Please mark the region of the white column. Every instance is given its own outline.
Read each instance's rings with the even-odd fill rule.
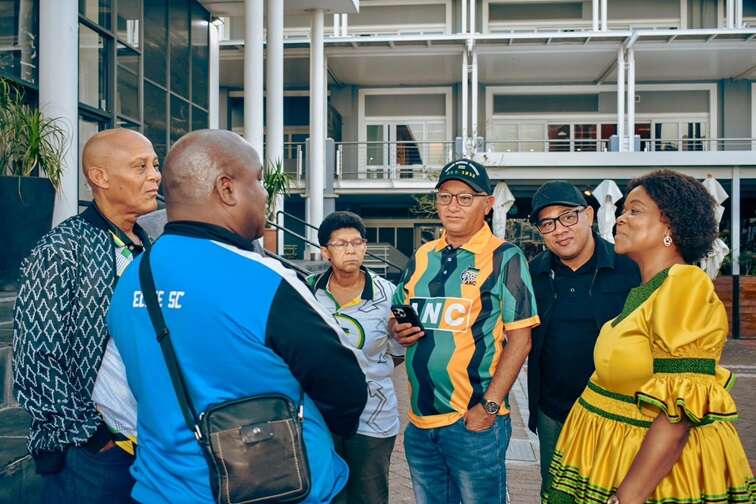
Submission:
[[[333,37],[337,37],[341,36],[341,27],[340,29],[341,21],[341,15],[339,14],[333,14]]]
[[[266,82],[267,98],[266,103],[267,115],[267,139],[266,158],[269,166],[279,163],[283,166],[284,150],[284,116],[283,110],[284,98],[283,94],[284,86],[283,68],[284,60],[283,38],[284,16],[284,5],[282,0],[267,0],[267,33]],[[279,230],[277,234],[277,252],[282,255],[284,243],[284,232]],[[278,195],[275,204],[275,211],[284,209],[284,195]],[[276,222],[279,226],[283,226],[283,216],[278,216]]]
[[[310,71],[310,99],[309,103],[310,117],[310,160],[307,173],[307,220],[311,225],[319,226],[323,219],[323,203],[325,178],[325,141],[326,131],[323,105],[326,99],[325,85],[324,36],[324,9],[314,9],[311,14]],[[313,242],[317,242],[316,234],[313,229],[307,228],[307,237]],[[310,257],[319,257],[319,248],[314,246],[309,246]]]
[[[634,48],[628,48],[627,57],[627,135],[629,139],[628,146],[628,151],[633,152],[635,148],[634,146],[635,128],[635,61]]]
[[[473,49],[472,54],[471,81],[471,129],[472,139],[471,154],[477,154],[478,122],[478,66],[477,49]]]
[[[607,0],[601,0],[600,14],[601,16],[601,31],[608,31],[608,15]]]
[[[735,12],[734,19],[735,17],[734,25],[735,23],[735,28],[739,29],[743,29],[743,0],[735,0]]]
[[[245,0],[245,38],[244,61],[244,116],[245,138],[257,152],[261,160],[264,160],[263,141],[264,129],[263,102],[263,72],[264,64],[263,41],[263,0]]]
[[[209,29],[209,75],[208,79],[209,85],[208,110],[209,118],[209,129],[219,129],[219,109],[220,105],[219,86],[219,66],[220,62],[219,57],[219,24],[222,21],[217,20],[210,22]]]
[[[617,56],[617,134],[619,142],[618,152],[624,151],[624,142],[625,130],[624,126],[625,116],[624,109],[625,97],[625,68],[624,47],[620,47]]]
[[[469,97],[468,88],[468,62],[467,49],[465,48],[462,55],[462,76],[461,97],[462,101],[461,108],[461,115],[462,131],[461,135],[462,141],[462,156],[467,158],[468,152],[468,101]]]
[[[730,198],[731,200],[731,246],[732,268],[732,275],[740,275],[739,257],[740,253],[740,236],[741,232],[740,225],[740,200],[741,196],[740,183],[740,168],[736,166],[732,168],[732,186]]]
[[[469,18],[469,33],[477,33],[476,20],[476,0],[469,0],[470,11]]]
[[[345,37],[348,36],[348,14],[345,13],[340,16],[342,16],[341,27],[341,35]]]
[[[46,118],[59,118],[58,124],[66,131],[66,147],[62,161],[63,173],[56,194],[52,225],[55,226],[65,219],[78,213],[78,62],[79,47],[78,36],[78,0],[41,0],[39,7],[39,108]]]
[[[735,24],[734,22],[735,14],[735,0],[726,0],[726,27],[729,29],[733,29]]]
[[[599,31],[599,7],[600,3],[599,0],[592,0],[592,31]]]
[[[467,0],[461,0],[461,26],[460,33],[466,33],[468,32],[467,25]]]

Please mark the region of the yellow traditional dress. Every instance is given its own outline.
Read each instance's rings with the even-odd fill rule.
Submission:
[[[605,503],[625,478],[655,417],[664,413],[673,424],[685,416],[693,425],[681,456],[671,471],[659,484],[647,502],[655,504],[682,503],[752,503],[756,501],[756,482],[733,422],[737,417],[736,407],[729,391],[735,378],[718,363],[728,332],[727,314],[722,303],[715,294],[712,282],[699,267],[685,265],[675,265],[629,293],[625,307],[620,315],[603,326],[594,351],[595,371],[583,393],[571,410],[560,436],[550,468],[553,479],[548,504],[577,503]]]

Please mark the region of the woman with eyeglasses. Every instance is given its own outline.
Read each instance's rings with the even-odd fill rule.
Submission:
[[[615,235],[617,253],[624,254],[638,264],[643,284],[630,291],[622,312],[603,326],[594,350],[595,372],[569,415],[560,436],[550,469],[553,478],[547,502],[554,504],[588,502],[617,504],[666,503],[753,503],[756,499],[756,485],[747,456],[732,422],[737,418],[736,406],[729,392],[735,377],[718,364],[728,333],[727,314],[708,276],[695,265],[710,250],[717,235],[713,201],[701,183],[689,176],[661,169],[631,181]]]
[[[350,473],[347,485],[334,502],[338,504],[347,503],[384,504],[388,502],[388,474],[391,455],[400,426],[396,397],[391,376],[395,366],[403,361],[404,348],[388,335],[388,324],[392,297],[396,286],[362,266],[367,248],[366,229],[360,217],[353,213],[341,211],[328,215],[321,224],[318,235],[322,256],[329,262],[329,268],[322,274],[309,276],[308,282],[318,302],[336,318],[344,333],[342,344],[354,351],[366,377],[369,391],[367,404],[361,416],[357,434],[347,439],[334,435],[336,450],[349,466]]]

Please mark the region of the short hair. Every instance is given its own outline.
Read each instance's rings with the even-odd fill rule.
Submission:
[[[353,228],[357,230],[362,238],[366,238],[367,231],[363,221],[357,214],[347,211],[337,211],[328,215],[321,224],[318,231],[318,240],[320,245],[324,247],[330,241],[332,233],[340,229]]]
[[[702,183],[690,176],[667,169],[661,169],[631,180],[627,189],[628,193],[637,187],[643,187],[658,207],[669,224],[673,241],[685,261],[690,264],[697,262],[709,253],[718,234],[718,226],[715,216],[715,202]]]

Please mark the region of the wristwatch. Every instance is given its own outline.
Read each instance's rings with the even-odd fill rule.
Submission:
[[[500,405],[493,401],[487,400],[484,396],[480,402],[487,414],[492,415],[497,415],[500,409]]]
[[[606,503],[607,504],[621,504],[619,499],[616,494],[614,494],[610,496]]]

